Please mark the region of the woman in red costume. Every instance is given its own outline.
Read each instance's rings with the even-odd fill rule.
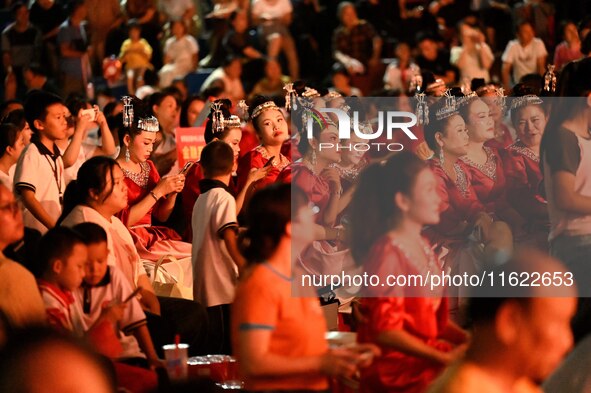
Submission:
[[[428,241],[420,235],[423,226],[438,224],[440,199],[437,193],[437,179],[426,163],[411,153],[402,152],[393,156],[384,164],[373,164],[361,174],[351,207],[351,246],[355,260],[360,263],[368,274],[374,274],[385,280],[388,275],[421,275],[441,273],[441,266]],[[447,302],[441,287],[432,290],[406,286],[383,286],[365,287],[367,297],[362,300],[362,311],[365,318],[358,331],[358,340],[363,343],[375,343],[382,349],[382,356],[378,357],[370,367],[361,372],[360,392],[423,392],[444,368],[464,352],[467,334],[449,320]]]
[[[261,144],[239,159],[237,172],[238,176],[237,189],[241,190],[245,187],[250,171],[254,168],[261,168],[268,164],[271,168],[265,177],[254,184],[254,188],[261,188],[268,184],[275,182],[279,174],[284,168],[290,164],[290,160],[280,152],[285,141],[289,138],[288,125],[281,110],[273,101],[269,100],[264,97],[258,96],[253,101],[249,109],[251,120]]]
[[[526,96],[513,98],[511,102],[511,118],[517,132],[518,140],[513,144],[506,148],[504,159],[505,172],[507,181],[507,201],[523,218],[525,222],[522,231],[523,235],[517,241],[535,245],[541,249],[547,249],[548,245],[547,239],[550,227],[546,200],[541,191],[543,177],[540,167],[540,147],[547,121],[547,115],[541,99],[534,95],[524,95]]]
[[[220,99],[212,103],[212,110],[208,117],[207,123],[205,127],[204,136],[205,142],[209,143],[215,140],[220,140],[230,145],[234,152],[234,159],[235,159],[233,171],[237,170],[240,151],[241,138],[243,134],[241,127],[241,120],[236,116],[230,114],[231,101],[224,99]],[[192,216],[193,208],[197,199],[201,193],[199,183],[204,177],[201,165],[198,161],[189,170],[186,175],[186,185],[182,192],[182,201],[184,216],[189,218]],[[236,176],[232,177],[229,187],[236,198],[236,206],[237,212],[240,212],[244,202],[245,196],[251,184],[265,177],[268,172],[271,168],[267,167],[265,168],[253,169],[249,174],[246,183],[241,192],[237,192]],[[192,231],[189,219],[184,232],[184,239],[191,242],[192,236]]]
[[[120,132],[121,151],[117,160],[124,174],[127,187],[128,206],[117,215],[130,231],[134,239],[136,247],[141,258],[146,260],[155,261],[164,256],[171,255],[179,260],[185,276],[185,284],[191,285],[192,281],[191,254],[191,244],[184,242],[178,233],[168,227],[152,225],[152,219],[156,218],[160,222],[166,221],[172,212],[177,196],[183,189],[185,182],[185,177],[181,174],[161,178],[153,162],[149,160],[159,127],[157,119],[151,116],[146,116],[147,112],[140,101],[129,98],[124,98],[125,104],[123,116],[124,127]]]

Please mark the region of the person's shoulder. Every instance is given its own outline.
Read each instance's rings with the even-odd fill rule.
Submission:
[[[2,34],[7,34],[11,33],[14,29],[14,27],[16,24],[16,22],[14,22],[10,24],[3,29]]]

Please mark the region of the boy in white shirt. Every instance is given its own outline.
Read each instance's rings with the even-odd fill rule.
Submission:
[[[228,188],[234,162],[234,154],[231,147],[223,141],[213,141],[203,148],[200,161],[205,177],[200,183],[201,194],[195,203],[192,216],[193,239],[192,246],[193,275],[194,279],[193,288],[194,299],[207,307],[212,332],[222,335],[211,340],[215,342],[217,338],[221,342],[220,351],[229,352],[229,306],[233,302],[239,273],[245,262],[238,249],[237,240],[238,225],[235,200]]]
[[[65,107],[60,97],[52,94],[38,91],[30,94],[25,103],[25,114],[27,121],[34,132],[31,143],[24,150],[17,163],[14,178],[15,193],[23,202],[25,209],[23,216],[25,226],[39,231],[43,234],[49,229],[54,227],[62,211],[62,200],[65,189],[64,166],[61,155],[55,141],[66,137],[67,124],[65,114]]]

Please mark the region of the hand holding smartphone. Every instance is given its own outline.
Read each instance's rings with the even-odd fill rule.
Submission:
[[[186,175],[190,169],[195,163],[194,161],[188,161],[179,172],[179,175]]]

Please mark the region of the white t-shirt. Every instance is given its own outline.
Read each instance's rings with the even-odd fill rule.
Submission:
[[[194,37],[186,35],[179,39],[172,37],[167,39],[164,48],[164,54],[168,56],[172,59],[177,71],[182,71],[188,73],[194,71],[193,60],[193,56],[197,54],[199,49],[198,44]]]
[[[18,189],[29,189],[35,192],[35,197],[50,217],[56,221],[62,213],[61,199],[65,190],[65,179],[63,161],[56,146],[53,152],[37,141],[28,145],[19,158],[14,175],[15,194],[19,195]],[[37,229],[43,234],[49,229],[35,218],[31,212],[25,209],[23,215],[23,220],[26,227]]]
[[[71,227],[84,222],[92,222],[97,224],[103,228],[107,234],[107,243],[109,252],[108,263],[111,266],[117,266],[128,279],[133,288],[137,288],[137,281],[139,276],[147,274],[136,248],[132,237],[125,225],[116,217],[111,217],[110,221],[108,220],[95,210],[87,206],[78,205],[66,216],[61,225]]]
[[[182,18],[186,11],[191,8],[194,8],[194,4],[192,0],[160,0],[160,9],[167,15],[168,19],[174,20],[178,20]]]
[[[73,292],[77,313],[80,317],[85,331],[88,331],[99,318],[103,308],[113,301],[124,301],[133,291],[129,283],[122,272],[115,266],[109,266],[105,277],[101,283],[93,287],[87,287],[83,285]],[[133,298],[128,302],[124,312],[123,317],[119,322],[118,338],[123,348],[120,358],[139,357],[146,357],[141,351],[138,342],[132,334],[133,329],[146,324],[146,316],[137,298]]]
[[[481,78],[488,82],[490,81],[490,77],[489,70],[482,66],[480,60],[480,54],[478,51],[469,53],[465,60],[462,68],[457,64],[464,50],[464,48],[460,46],[456,46],[451,49],[450,56],[450,63],[458,67],[460,71],[460,79],[466,79],[471,80],[475,78]],[[494,60],[494,56],[491,49],[486,43],[482,43],[481,46],[482,55]]]
[[[8,174],[4,173],[5,172],[0,171],[0,183],[2,184],[10,190],[13,191],[14,185],[14,176],[16,167],[16,163],[9,168]]]
[[[502,61],[512,64],[512,72],[513,84],[518,83],[521,78],[525,75],[538,72],[537,65],[537,59],[548,54],[543,41],[538,38],[534,38],[527,46],[523,47],[518,40],[511,40],[508,44],[502,56]]]
[[[200,90],[202,92],[204,91],[212,85],[212,83],[218,80],[222,80],[224,85],[224,90],[220,98],[229,98],[233,103],[245,98],[245,94],[241,80],[238,78],[234,79],[230,79],[225,73],[223,67],[219,67],[212,72],[206,79],[203,84]]]
[[[207,307],[233,303],[238,276],[238,268],[229,254],[223,240],[219,235],[228,228],[237,228],[236,202],[233,196],[221,186],[210,190],[200,195],[195,203],[191,220],[193,230],[192,249],[193,274],[194,280],[193,287],[194,299]]]
[[[293,8],[290,0],[253,0],[252,7],[252,14],[257,17],[264,15],[269,19],[277,19],[283,16],[292,12]]]

